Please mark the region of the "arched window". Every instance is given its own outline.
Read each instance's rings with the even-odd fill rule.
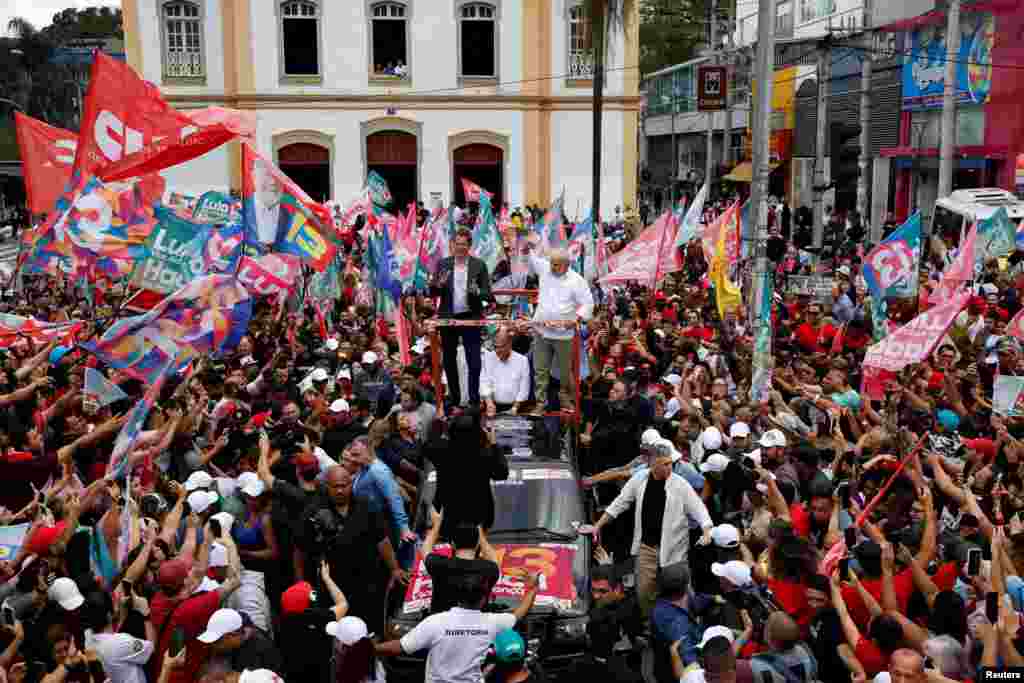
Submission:
[[[409,13],[406,3],[394,2],[378,2],[369,6],[370,30],[371,36],[370,49],[371,78],[407,80],[410,76],[409,57],[410,48]]]
[[[592,27],[585,5],[578,3],[568,7],[568,49],[567,60],[569,79],[589,79],[593,77]]]
[[[163,75],[165,79],[202,79],[205,75],[203,35],[202,25],[203,13],[199,4],[182,0],[164,3],[162,7],[163,41]]]
[[[309,0],[290,0],[280,4],[280,27],[282,63],[282,75],[286,77],[292,76],[307,77],[320,75],[319,52],[319,27],[320,13],[318,4]]]
[[[478,2],[467,2],[458,7],[459,34],[459,52],[460,76],[466,78],[478,78],[495,79],[498,75],[498,52],[497,9],[493,4]]]

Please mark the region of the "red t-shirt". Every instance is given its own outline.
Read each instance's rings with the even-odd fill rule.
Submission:
[[[768,579],[767,584],[776,600],[783,610],[793,618],[805,633],[814,615],[814,611],[807,605],[806,587],[802,584],[784,580]]]
[[[806,539],[810,538],[810,533],[811,527],[810,516],[802,504],[794,503],[789,507],[792,526],[796,534],[801,537]]]
[[[220,594],[216,590],[189,597],[181,602],[169,598],[162,593],[158,593],[153,599],[151,606],[151,620],[157,630],[159,640],[150,661],[160,663],[169,646],[173,631],[180,626],[184,630],[187,647],[186,663],[184,667],[173,672],[170,678],[170,683],[188,683],[196,678],[204,659],[202,655],[203,646],[196,639],[206,628],[210,618],[215,611],[220,608]],[[168,622],[168,616],[173,613]]]
[[[813,327],[809,323],[805,322],[798,326],[795,332],[796,339],[800,345],[805,351],[819,353],[829,352],[830,348],[826,348],[823,344],[831,344],[832,339],[836,333],[836,329],[831,324],[824,324],[819,328]]]
[[[881,672],[888,670],[889,660],[889,656],[882,652],[875,643],[868,638],[862,635],[858,642],[854,651],[856,657],[863,667],[869,680]]]
[[[856,588],[851,585],[843,585],[841,592],[851,617],[857,626],[862,630],[866,629],[870,618],[870,612],[864,604]],[[893,576],[894,587],[900,611],[905,614],[910,597],[914,590],[912,570],[908,568]],[[861,579],[861,583],[869,594],[881,603],[882,577],[876,578]]]
[[[940,566],[935,575],[931,577],[934,584],[941,591],[952,591],[960,570],[959,565],[955,562],[949,562]]]

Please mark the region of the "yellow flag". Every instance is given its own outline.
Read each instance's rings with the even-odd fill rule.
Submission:
[[[727,266],[728,260],[726,252],[726,242],[727,230],[720,230],[714,254],[710,266],[709,278],[715,289],[716,302],[720,318],[724,319],[726,311],[738,309],[741,303],[741,290],[728,279]]]

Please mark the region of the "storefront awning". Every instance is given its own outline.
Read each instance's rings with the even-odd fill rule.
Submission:
[[[1010,150],[1008,146],[990,145],[973,145],[969,146],[959,146],[955,148],[954,154],[958,157],[973,157],[989,159],[1007,159],[1010,155]],[[939,148],[917,148],[909,145],[881,149],[879,153],[881,157],[890,158],[913,157],[939,157]]]
[[[742,183],[752,183],[752,162],[741,162],[727,175],[723,177],[723,180]],[[770,162],[770,169],[773,171],[781,165],[780,162]]]

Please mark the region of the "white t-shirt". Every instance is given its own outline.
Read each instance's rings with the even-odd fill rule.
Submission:
[[[111,683],[146,683],[147,679],[144,668],[153,653],[153,645],[151,641],[138,639],[126,634],[119,633],[115,634],[102,633],[87,635],[86,646],[95,650]]]
[[[429,648],[426,664],[425,683],[479,683],[484,680],[481,667],[487,652],[499,632],[514,627],[517,618],[511,613],[488,613],[456,607],[447,611],[429,616],[401,639],[401,645],[404,652],[410,654]]]
[[[469,310],[468,297],[468,262],[461,264],[455,262],[454,267],[453,298],[453,313],[457,314],[465,312]]]

